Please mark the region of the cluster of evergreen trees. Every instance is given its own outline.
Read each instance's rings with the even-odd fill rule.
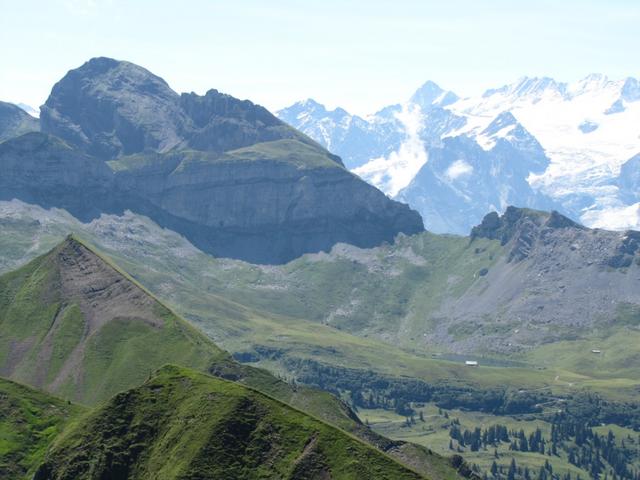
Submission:
[[[619,478],[640,479],[640,472],[631,470],[630,465],[637,453],[637,446],[633,446],[632,438],[622,439],[620,443],[616,442],[615,436],[610,429],[607,435],[600,435],[589,426],[582,422],[577,421],[569,415],[564,413],[555,415],[552,422],[551,441],[553,445],[562,445],[567,452],[569,462],[586,470],[595,478],[599,478],[606,470],[605,461],[611,468],[615,476]],[[636,440],[640,445],[640,435]]]
[[[451,438],[449,448],[461,452],[466,448],[472,452],[494,448],[495,456],[498,457],[497,447],[508,442],[510,451],[537,453],[551,457],[560,457],[560,451],[565,452],[570,463],[588,472],[592,478],[598,479],[611,473],[613,479],[621,479],[640,480],[640,472],[632,468],[637,449],[640,444],[640,437],[636,440],[637,446],[631,437],[617,442],[614,433],[609,431],[607,435],[600,435],[589,426],[577,421],[565,413],[559,413],[554,416],[551,422],[551,432],[549,437],[545,437],[539,427],[528,435],[522,430],[509,430],[505,425],[493,425],[485,429],[477,427],[472,430],[462,429],[457,418],[451,422],[449,434]],[[548,460],[549,468],[545,465],[544,472],[537,472],[537,479],[555,478],[551,465]],[[513,474],[520,478],[531,478],[531,472],[516,470]],[[498,470],[499,476],[504,476],[509,480],[514,478],[509,473]],[[498,467],[492,468],[492,475]]]
[[[621,443],[612,442],[596,434],[591,428],[597,425],[611,423],[640,431],[640,402],[610,402],[594,394],[576,393],[560,399],[548,391],[524,391],[504,388],[478,389],[453,383],[441,382],[432,384],[416,379],[384,375],[374,372],[327,365],[310,359],[287,358],[282,360],[289,371],[295,371],[297,382],[329,391],[348,401],[353,408],[379,408],[395,411],[406,418],[406,426],[413,426],[416,422],[415,405],[431,402],[444,409],[457,408],[500,415],[526,414],[531,418],[550,420],[541,405],[561,404],[564,412],[552,419],[553,429],[550,438],[545,438],[540,430],[526,436],[523,432],[507,432],[509,440],[499,440],[507,443],[512,451],[536,452],[553,457],[561,452],[573,464],[587,471],[595,478],[601,478],[609,472],[617,478],[640,480],[639,473],[632,468],[633,458],[638,459],[639,453]],[[451,449],[476,451],[494,444],[504,435],[504,429],[461,431],[458,424],[455,434],[457,445]],[[269,352],[270,358],[280,358],[280,352]],[[544,473],[536,472],[535,476],[549,476],[549,472]]]
[[[560,475],[554,472],[552,464],[547,460],[537,471],[531,469],[526,466],[524,467],[518,466],[516,461],[513,457],[508,468],[497,464],[495,460],[493,462],[488,473],[483,474],[484,480],[489,480],[490,477],[495,479],[516,480],[582,480],[580,475],[573,476],[568,472],[563,475]]]
[[[458,442],[459,447],[463,448],[468,447],[470,451],[478,451],[482,448],[486,449],[490,446],[495,447],[500,443],[509,441],[509,433],[506,427],[501,425],[494,425],[484,430],[477,426],[473,431],[465,430],[461,431],[458,419],[454,419],[451,424],[450,429],[450,437]],[[450,441],[450,448],[453,448],[453,444]]]
[[[255,358],[280,359],[287,370],[296,372],[297,381],[303,384],[320,388],[331,392],[341,397],[350,397],[352,405],[357,408],[380,408],[397,411],[406,416],[412,403],[421,403],[432,402],[442,408],[448,409],[459,408],[499,415],[528,414],[543,417],[544,413],[541,405],[560,401],[551,392],[543,390],[537,391],[523,391],[503,388],[479,389],[448,382],[429,383],[416,379],[383,375],[375,372],[327,365],[310,359],[283,358],[281,351],[275,349],[267,352],[258,352]],[[634,429],[640,430],[640,402],[624,403],[607,401],[594,394],[579,393],[562,399],[563,405],[573,417],[588,424],[610,423]]]

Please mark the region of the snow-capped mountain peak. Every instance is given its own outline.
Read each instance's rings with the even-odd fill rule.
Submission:
[[[564,83],[560,83],[549,77],[525,77],[520,78],[519,80],[511,84],[505,85],[497,89],[489,89],[484,92],[482,98],[498,97],[508,101],[524,100],[533,101],[539,100],[543,97],[554,97],[563,98],[566,94],[567,85]]]
[[[287,120],[342,156],[347,166],[387,193],[409,203],[423,213],[427,229],[465,233],[468,226],[478,222],[489,207],[500,209],[509,202],[534,208],[554,208],[590,226],[605,226],[609,228],[640,228],[640,196],[633,193],[640,188],[635,179],[640,177],[640,163],[635,156],[640,153],[640,81],[632,77],[616,80],[601,74],[591,74],[575,82],[561,82],[549,77],[523,77],[512,83],[486,91],[480,96],[459,98],[430,80],[421,86],[406,104],[389,105],[370,117],[350,117],[349,123],[337,124],[333,113],[309,107],[306,111],[309,115]],[[487,189],[496,192],[497,197],[490,195]],[[622,177],[633,179],[625,182]]]
[[[516,119],[513,114],[509,111],[504,111],[497,116],[482,133],[483,135],[492,136],[498,135],[500,132],[504,132],[506,128],[507,129],[512,130],[518,123]]]
[[[483,130],[475,138],[479,145],[483,147],[484,150],[491,150],[495,145],[499,139],[503,139],[510,138],[515,129],[519,125],[513,114],[509,110],[501,113]]]
[[[568,93],[571,98],[574,98],[581,95],[597,93],[612,86],[615,88],[615,82],[611,82],[606,75],[596,73],[592,73],[580,80],[568,86]]]
[[[412,95],[409,102],[419,105],[421,109],[426,110],[430,109],[433,106],[439,106],[443,107],[451,104],[457,101],[460,98],[453,92],[444,90],[433,81],[427,81]]]
[[[400,190],[408,185],[414,176],[427,161],[425,145],[420,136],[423,128],[423,113],[419,104],[409,103],[402,106],[401,110],[395,114],[395,118],[405,133],[404,137],[397,150],[393,150],[389,154],[372,159],[364,165],[357,167],[353,171],[391,196],[397,195]]]
[[[351,115],[345,110],[341,108],[329,110],[322,104],[311,98],[298,102],[275,113],[282,120],[290,124],[303,131],[330,150],[335,148],[335,138],[338,132],[348,130],[354,118],[358,118]]]

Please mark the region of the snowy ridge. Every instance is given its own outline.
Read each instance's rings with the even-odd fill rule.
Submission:
[[[407,186],[427,160],[427,154],[425,146],[420,136],[423,129],[421,106],[414,103],[409,103],[402,106],[401,111],[396,113],[395,117],[404,128],[405,137],[397,150],[393,151],[388,155],[372,159],[364,165],[353,169],[353,172],[391,196],[396,196],[402,188]]]
[[[547,77],[524,77],[511,84],[488,90],[478,97],[461,98],[431,82],[426,82],[404,104],[390,106],[367,118],[352,116],[342,109],[324,111],[314,102],[314,108],[297,106],[304,115],[295,118],[280,114],[294,107],[279,112],[280,117],[319,141],[343,158],[350,169],[390,195],[407,202],[423,214],[427,228],[437,231],[464,233],[482,218],[478,212],[485,208],[504,209],[504,202],[527,202],[516,206],[539,208],[552,206],[588,226],[616,229],[640,228],[640,181],[630,187],[623,177],[640,178],[640,162],[629,160],[640,153],[640,81],[634,78],[612,80],[601,74],[592,74],[576,82],[566,84]],[[490,189],[498,193],[501,201],[485,204],[491,196],[479,189]],[[481,186],[475,188],[472,179],[478,175],[481,167],[486,171]],[[471,142],[446,142],[461,137],[469,138]],[[430,226],[429,218],[447,219],[446,224],[437,221]],[[440,165],[429,165],[435,157],[440,159]],[[432,169],[431,174],[420,174],[426,168]],[[441,198],[425,198],[436,194]],[[485,153],[475,150],[474,144]]]

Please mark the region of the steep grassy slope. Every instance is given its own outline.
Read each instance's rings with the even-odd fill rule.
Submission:
[[[178,367],[166,366],[141,387],[119,394],[58,439],[36,474],[34,479],[97,479],[106,478],[139,479],[157,478],[168,479],[188,478],[253,479],[263,478],[318,479],[417,479],[421,476],[405,468],[390,458],[341,431],[254,390]]]
[[[108,398],[116,392],[138,385],[154,370],[167,362],[176,362],[250,386],[314,415],[355,435],[379,449],[422,472],[428,472],[432,478],[452,478],[456,474],[447,461],[419,447],[388,440],[365,427],[347,405],[329,393],[303,387],[296,387],[276,378],[267,371],[239,364],[204,335],[171,312],[134,281],[121,272],[106,259],[76,239],[69,236],[62,244],[18,270],[0,277],[0,364],[3,374],[30,384],[88,404],[95,404]],[[220,312],[229,324],[234,324],[245,312],[238,306],[228,302]]]
[[[77,240],[69,238],[49,253],[36,259],[17,271],[0,277],[0,374],[27,383],[84,403],[94,403],[107,398],[119,391],[142,382],[152,370],[169,361],[177,362],[204,370],[217,358],[223,358],[226,354],[163,306],[140,287]]]
[[[31,478],[37,466],[42,462],[46,449],[53,440],[73,418],[82,413],[83,408],[11,381],[0,378],[0,478],[7,479]]]

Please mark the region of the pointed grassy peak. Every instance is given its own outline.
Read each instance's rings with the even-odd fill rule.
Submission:
[[[261,393],[238,384],[172,365],[161,368],[141,386],[119,394],[75,425],[57,441],[36,473],[35,479],[56,478],[60,479],[111,478],[133,479],[152,478],[176,479],[181,478],[253,478],[418,479],[422,477],[380,452],[338,429]]]
[[[0,277],[0,374],[83,403],[91,404],[104,400],[119,391],[138,385],[154,370],[165,363],[173,362],[205,370],[215,361],[228,355],[203,334],[176,315],[132,279],[76,236],[71,235],[55,248],[16,271]]]

